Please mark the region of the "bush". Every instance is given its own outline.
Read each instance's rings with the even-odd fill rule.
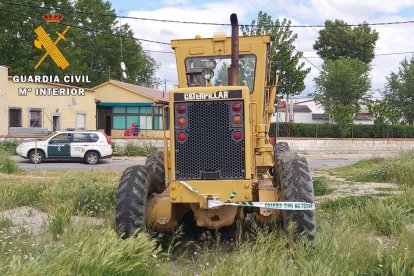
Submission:
[[[136,145],[136,144],[132,142],[128,142],[125,146],[113,143],[112,147],[113,149],[113,155],[116,156],[146,156],[151,154],[159,150],[156,146],[151,143],[144,143],[141,145]]]
[[[9,154],[9,155],[13,155],[14,154],[19,143],[19,140],[15,139],[11,139],[7,140],[4,140],[0,141],[0,151],[3,151]]]
[[[340,137],[340,130],[336,124],[315,124],[293,123],[279,123],[279,137],[302,137],[325,138],[414,138],[414,125],[352,125],[350,134],[344,137]],[[276,127],[276,123],[272,123],[269,133],[271,137],[275,137]]]
[[[0,172],[3,173],[10,174],[17,173],[21,171],[20,169],[11,158],[7,155],[0,151]]]

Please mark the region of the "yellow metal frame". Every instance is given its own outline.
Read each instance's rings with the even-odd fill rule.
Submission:
[[[213,38],[195,39],[171,40],[171,46],[175,51],[178,76],[178,88],[183,88],[187,87],[185,60],[188,57],[217,56],[231,56],[231,37],[225,37],[219,33],[215,33]],[[239,52],[241,55],[248,54],[252,54],[256,56],[256,65],[254,89],[253,93],[250,94],[250,102],[256,102],[260,113],[257,117],[259,124],[265,123],[264,109],[265,103],[265,96],[264,91],[267,85],[266,78],[268,48],[270,44],[270,36],[243,36],[239,38]],[[215,91],[221,90],[221,88],[214,87]]]
[[[267,129],[266,125],[270,124],[265,108],[266,74],[268,48],[270,44],[270,36],[239,37],[239,54],[252,54],[256,56],[256,65],[254,91],[250,93],[248,87],[244,86],[191,87],[187,87],[185,60],[188,57],[217,56],[231,56],[231,50],[230,39],[221,34],[216,34],[213,38],[205,39],[173,40],[171,44],[176,54],[176,61],[179,81],[178,88],[171,90],[169,94],[170,121],[170,143],[168,148],[166,143],[164,149],[166,168],[166,176],[169,180],[169,194],[171,203],[198,203],[200,208],[207,208],[207,198],[216,198],[226,202],[229,198],[231,193],[237,193],[233,201],[253,201],[253,187],[259,183],[258,176],[258,168],[267,169],[273,166],[273,150],[265,134]],[[174,106],[176,102],[173,96],[177,93],[201,93],[210,94],[220,91],[231,91],[241,89],[244,105],[245,157],[245,179],[227,180],[190,180],[185,182],[201,194],[195,193],[175,180],[175,129]],[[211,99],[198,101],[215,101]],[[274,95],[275,89],[271,93]],[[232,98],[227,100],[236,100]],[[227,99],[219,99],[222,101]]]

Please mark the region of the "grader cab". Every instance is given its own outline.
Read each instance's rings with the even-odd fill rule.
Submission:
[[[269,63],[268,54],[270,43],[270,36],[239,36],[237,16],[233,13],[230,18],[232,25],[232,38],[220,33],[214,34],[213,38],[200,38],[172,41],[171,46],[175,49],[179,84],[177,88],[170,91],[169,107],[169,130],[165,130],[164,150],[148,157],[145,166],[138,165],[127,168],[122,177],[117,195],[116,210],[116,227],[121,237],[126,238],[138,230],[148,227],[162,231],[173,231],[187,213],[193,218],[197,226],[214,229],[233,225],[249,216],[262,224],[280,224],[285,230],[290,222],[296,223],[296,234],[313,237],[316,224],[312,179],[306,160],[291,152],[286,143],[270,144],[269,133],[271,116],[275,111],[275,100],[278,75],[275,83],[269,84],[267,70]]]

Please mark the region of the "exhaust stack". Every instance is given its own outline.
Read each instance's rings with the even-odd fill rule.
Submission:
[[[235,86],[240,85],[240,80],[239,57],[239,26],[237,16],[234,12],[230,17],[231,27],[232,25],[231,42],[231,64],[229,68],[228,69],[228,85],[231,86]]]

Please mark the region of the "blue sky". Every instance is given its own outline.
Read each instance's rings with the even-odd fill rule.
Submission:
[[[247,1],[243,0],[211,1],[189,0],[138,1],[128,0],[110,0],[111,4],[118,14],[140,17],[207,22],[228,23],[230,13],[237,12],[240,24],[245,24],[256,18],[260,10],[267,12],[273,19],[280,18],[287,18],[297,25],[322,24],[327,19],[341,19],[349,23],[356,24],[365,21],[370,22],[385,22],[414,20],[414,0],[406,0],[381,1],[375,0],[309,0],[265,0]],[[217,31],[230,33],[229,27],[194,25],[188,25],[123,19],[122,22],[127,22],[131,25],[136,37],[159,41],[168,42],[172,39],[183,38],[190,38],[197,34],[210,38]],[[376,46],[376,53],[413,52],[414,23],[407,24],[384,26],[374,26],[380,36]],[[383,89],[386,82],[386,76],[398,70],[399,62],[405,57],[411,57],[411,54],[377,56],[372,63],[371,77],[373,90]],[[175,59],[173,54],[167,54],[151,52],[151,56],[159,63],[160,67],[157,74],[159,78],[168,80],[168,88],[172,87],[177,80],[175,69]],[[317,56],[312,46],[318,35],[318,28],[297,28],[292,30],[299,34],[295,44],[297,49],[303,51],[305,56],[312,57]],[[313,93],[313,78],[318,75],[318,70],[304,59],[305,64],[311,68],[311,72],[305,80],[306,88],[303,94]],[[171,51],[168,45],[164,45],[142,42],[144,49],[152,51]],[[322,63],[321,59],[315,58],[310,61],[320,67]]]

